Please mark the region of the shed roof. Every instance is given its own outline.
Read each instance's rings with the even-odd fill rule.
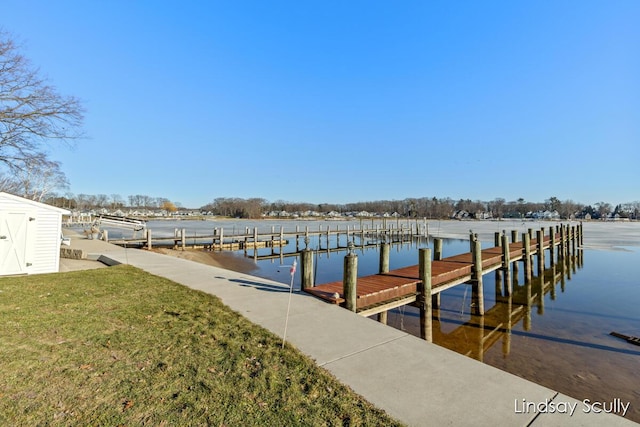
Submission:
[[[41,209],[45,209],[57,212],[61,214],[67,215],[71,214],[69,210],[64,209],[49,205],[22,197],[18,196],[8,193],[0,191],[0,199],[4,198],[18,202],[30,205]]]

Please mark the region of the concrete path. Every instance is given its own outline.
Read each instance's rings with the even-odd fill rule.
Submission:
[[[373,404],[409,426],[444,425],[507,426],[620,426],[637,424],[616,415],[589,411],[582,402],[425,341],[403,332],[355,314],[336,306],[327,304],[305,294],[292,293],[286,340]],[[148,251],[122,248],[104,242],[77,238],[72,239],[72,247],[84,250],[91,259],[100,258],[104,262],[130,264],[148,272],[218,297],[229,307],[279,336],[283,337],[289,294],[288,285]],[[74,260],[61,260],[61,271],[73,269]]]

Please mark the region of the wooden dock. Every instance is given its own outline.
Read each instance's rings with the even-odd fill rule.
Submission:
[[[186,229],[175,229],[173,236],[158,236],[150,229],[146,228],[142,237],[122,239],[109,239],[107,231],[103,231],[104,239],[116,245],[151,249],[157,246],[185,250],[186,248],[216,250],[243,250],[247,257],[252,250],[254,259],[271,259],[298,256],[300,251],[309,247],[309,243],[313,238],[315,250],[328,253],[345,250],[348,244],[353,244],[361,248],[377,247],[381,242],[398,243],[408,242],[420,238],[427,238],[428,229],[426,224],[389,224],[388,228],[362,226],[358,227],[347,224],[344,228],[338,224],[334,227],[322,226],[312,230],[307,226],[303,228],[296,226],[294,230],[286,230],[281,225],[278,230],[274,225],[270,231],[259,231],[257,227],[240,230],[233,229],[231,233],[223,228],[215,228],[208,234],[187,233]],[[285,253],[282,249],[292,241],[295,241],[295,249]],[[272,248],[271,254],[259,254],[257,249]]]
[[[388,251],[381,250],[381,264],[380,273],[359,278],[352,272],[355,254],[350,254],[345,257],[345,272],[343,280],[309,287],[304,280],[304,250],[303,255],[303,290],[330,303],[339,304],[364,316],[368,316],[380,313],[384,319],[388,310],[408,304],[419,305],[424,312],[424,323],[429,323],[433,304],[437,307],[439,294],[445,290],[461,284],[469,283],[473,286],[474,315],[484,315],[482,276],[496,270],[501,270],[505,275],[506,292],[511,294],[511,264],[521,260],[525,267],[525,280],[531,280],[534,254],[537,258],[538,272],[544,272],[544,251],[548,250],[552,264],[570,254],[582,240],[582,224],[576,226],[564,225],[550,227],[546,236],[543,228],[534,232],[531,228],[518,240],[517,232],[512,232],[510,242],[506,233],[495,233],[495,246],[487,249],[481,249],[477,236],[472,233],[470,237],[470,252],[442,258],[442,243],[439,238],[434,241],[435,248],[433,260],[430,249],[421,249],[420,264],[388,271]]]

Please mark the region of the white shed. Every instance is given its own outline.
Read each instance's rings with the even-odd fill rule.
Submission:
[[[59,272],[62,214],[69,214],[69,211],[6,193],[0,191],[0,276],[23,274],[35,274]]]

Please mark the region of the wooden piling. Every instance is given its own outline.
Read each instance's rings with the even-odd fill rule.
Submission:
[[[550,228],[549,226],[550,243],[549,248],[550,264],[551,266],[555,265],[555,259],[554,255],[555,249],[555,230],[553,226],[551,226]]]
[[[528,232],[522,233],[524,256],[523,260],[525,269],[525,283],[529,283],[531,281],[532,269],[532,258],[530,248],[530,236]]]
[[[544,228],[536,231],[537,243],[537,251],[538,269],[538,273],[540,276],[543,275],[545,262],[544,259]]]
[[[443,239],[439,238],[434,238],[434,254],[433,256],[434,260],[442,260],[443,256]],[[432,305],[434,309],[439,309],[441,304],[441,295],[442,294],[438,293],[432,296]]]
[[[314,286],[313,267],[313,251],[307,248],[301,251],[301,286],[302,290],[310,288]]]
[[[388,320],[388,311],[384,311],[379,313],[378,314],[378,322],[379,322],[386,325]]]
[[[186,230],[187,229],[183,228],[180,230],[180,234],[181,248],[183,251],[186,249]]]
[[[146,241],[147,249],[150,250],[152,249],[152,234],[151,229],[146,229]]]
[[[434,238],[434,260],[441,260],[443,256],[443,239],[439,238]]]
[[[389,266],[390,248],[390,244],[388,243],[383,243],[380,247],[380,254],[379,273],[385,273],[389,272]]]
[[[510,269],[511,262],[510,261],[510,257],[508,237],[506,233],[503,233],[501,237],[502,245],[502,269],[504,273],[504,284],[505,294],[509,297],[512,293],[512,285]]]
[[[472,234],[471,237],[473,245],[472,256],[473,263],[472,270],[472,303],[473,301],[472,313],[480,316],[484,315],[483,281],[482,272],[482,261],[481,244],[478,238],[477,234]]]
[[[579,243],[580,247],[583,247],[583,224],[584,223],[580,222],[579,230]]]
[[[344,257],[343,282],[343,293],[345,301],[345,308],[356,313],[357,293],[356,287],[357,283],[357,270],[358,258],[356,254],[351,252]]]
[[[421,337],[429,342],[433,342],[432,327],[432,285],[431,280],[432,276],[431,259],[431,248],[421,248],[419,251],[419,277],[420,281],[419,290],[418,301],[420,312],[420,323]]]
[[[517,280],[519,269],[519,264],[515,261],[512,266],[513,272],[513,276],[514,280]],[[518,240],[518,231],[514,229],[515,230],[511,230],[511,242],[515,244]]]

